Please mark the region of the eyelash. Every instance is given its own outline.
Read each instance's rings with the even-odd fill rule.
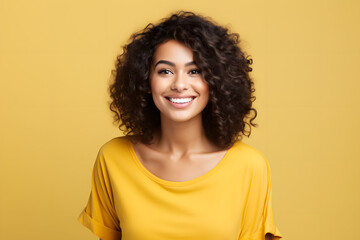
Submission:
[[[170,70],[166,69],[162,69],[158,71],[158,74],[168,74],[172,73]],[[193,69],[188,72],[192,75],[196,74],[200,74],[201,72],[201,71],[197,69]]]
[[[158,74],[167,74],[172,73],[170,70],[166,69],[162,69],[158,71]]]
[[[191,74],[200,74],[201,72],[201,71],[197,69],[193,69],[188,72]]]

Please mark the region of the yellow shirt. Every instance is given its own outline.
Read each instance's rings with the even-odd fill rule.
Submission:
[[[212,170],[201,176],[185,182],[174,182],[161,179],[150,172],[143,166],[136,156],[131,142],[125,137],[119,137],[108,142],[101,148],[95,163],[92,178],[92,189],[88,203],[79,218],[80,222],[103,240],[113,240],[117,239],[128,240],[252,240],[263,240],[266,233],[272,233],[277,239],[281,237],[279,232],[274,224],[271,203],[271,182],[269,164],[260,152],[242,142],[238,141],[229,149],[224,157]]]

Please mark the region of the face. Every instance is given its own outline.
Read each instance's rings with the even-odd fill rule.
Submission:
[[[161,119],[165,118],[177,122],[181,122],[188,121],[195,118],[201,118],[202,111],[207,105],[209,97],[209,91],[208,86],[203,77],[199,69],[194,62],[192,50],[184,45],[174,40],[171,40],[159,45],[154,55],[150,73],[150,81],[152,97],[154,102],[161,114]]]

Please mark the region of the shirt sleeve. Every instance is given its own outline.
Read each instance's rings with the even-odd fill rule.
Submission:
[[[87,204],[85,208],[81,213],[78,219],[78,221],[86,227],[103,240],[117,240],[121,239],[121,232],[119,220],[115,211],[110,179],[108,173],[104,156],[101,149],[100,150],[94,165],[92,176],[92,180],[91,193]]]
[[[272,240],[278,240],[283,237],[274,223],[272,207],[272,203],[271,176],[269,164],[264,157],[260,164],[256,164],[253,170],[252,178],[244,211],[241,232],[238,240],[264,240],[267,233],[273,234]]]

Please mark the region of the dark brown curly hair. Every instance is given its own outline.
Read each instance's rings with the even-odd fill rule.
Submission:
[[[114,121],[119,123],[119,127],[125,134],[134,136],[138,140],[146,144],[150,144],[155,132],[160,129],[160,113],[149,94],[150,86],[149,75],[154,53],[158,45],[170,40],[175,40],[185,45],[193,51],[194,61],[199,68],[209,88],[209,101],[202,113],[203,125],[207,138],[219,147],[225,148],[230,146],[243,135],[249,136],[251,132],[251,126],[256,126],[253,122],[258,112],[251,105],[255,101],[253,83],[250,77],[252,59],[243,52],[239,46],[239,35],[235,33],[229,33],[228,29],[214,23],[211,19],[189,12],[180,11],[163,20],[157,25],[149,24],[143,30],[132,35],[128,43],[123,48],[123,53],[117,57],[116,68],[113,72],[114,80],[109,89],[111,98],[110,109],[114,114]]]

